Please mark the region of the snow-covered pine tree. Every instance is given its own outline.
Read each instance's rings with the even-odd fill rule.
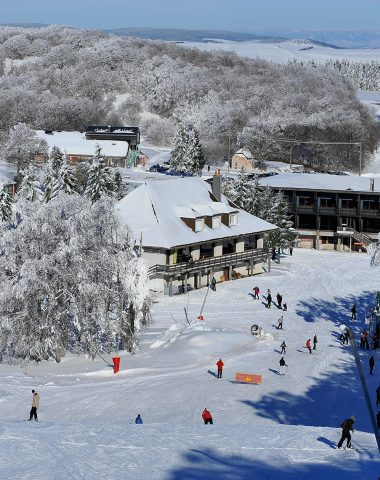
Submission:
[[[12,215],[12,198],[10,194],[6,191],[4,185],[0,185],[0,221],[5,222],[7,222],[11,219]]]
[[[123,183],[122,176],[119,170],[117,169],[114,174],[114,180],[113,182],[114,186],[114,190],[116,197],[117,200],[120,200],[124,195]]]
[[[49,160],[51,161],[51,166],[54,173],[58,176],[58,173],[62,165],[64,155],[63,154],[61,150],[57,146],[53,146],[49,156]]]
[[[40,201],[42,194],[41,187],[36,170],[34,166],[30,165],[28,168],[20,172],[22,176],[22,181],[19,189],[17,193],[18,197],[26,200],[32,202]]]
[[[194,127],[189,127],[187,131],[186,147],[185,154],[185,167],[186,171],[200,176],[205,165],[205,161],[202,147],[200,143],[198,133]]]
[[[75,191],[75,176],[70,167],[67,160],[67,156],[63,155],[61,162],[61,165],[58,171],[57,178],[57,188],[58,190],[67,194],[73,194]]]
[[[85,195],[89,197],[93,203],[99,200],[103,195],[112,196],[114,193],[113,179],[109,168],[106,166],[104,158],[101,153],[101,149],[99,144],[96,149],[96,153],[92,159],[92,164],[89,168],[88,178],[85,191]]]
[[[241,208],[249,213],[253,213],[254,195],[254,189],[252,183],[242,169],[234,183],[233,202],[237,204]]]
[[[44,181],[44,202],[48,202],[57,195],[58,191],[58,186],[57,173],[53,167],[53,162],[52,158],[49,158],[46,167],[46,173]]]
[[[173,141],[174,145],[173,149],[171,152],[170,165],[171,169],[178,171],[184,171],[186,167],[185,166],[185,156],[188,143],[188,138],[187,129],[183,124],[179,124]]]
[[[113,201],[106,197],[94,203],[87,198],[78,194],[68,195],[61,192],[48,203],[17,202],[15,215],[20,219],[11,230],[3,228],[0,237],[0,280],[2,287],[0,291],[0,351],[19,359],[38,361],[50,358],[59,361],[66,350],[88,353],[93,359],[99,350],[112,350],[121,340],[126,348],[133,348],[135,332],[149,319],[149,293],[146,262],[135,253],[132,241],[124,233],[115,214]]]
[[[282,192],[276,192],[274,199],[276,206],[274,223],[280,229],[268,235],[273,235],[273,239],[271,241],[272,245],[275,245],[283,248],[287,248],[293,245],[297,237],[297,233],[295,231],[293,227],[293,222],[290,218],[288,211],[288,202],[286,198]]]

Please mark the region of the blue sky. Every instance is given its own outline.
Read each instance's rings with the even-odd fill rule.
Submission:
[[[380,0],[13,0],[1,0],[0,23],[45,23],[62,24],[87,28],[150,27],[168,27],[196,29],[219,29],[242,32],[271,31],[288,29],[323,30],[374,30],[379,31],[380,9]]]

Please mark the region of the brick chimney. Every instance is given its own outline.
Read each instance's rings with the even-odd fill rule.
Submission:
[[[218,202],[221,202],[222,190],[222,182],[221,184],[222,177],[220,171],[220,169],[217,169],[214,174],[213,177],[212,188],[212,192],[214,196]]]

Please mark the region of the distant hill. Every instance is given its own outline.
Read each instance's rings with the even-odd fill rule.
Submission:
[[[129,28],[122,28],[107,30],[105,30],[106,32],[118,35],[136,37],[146,39],[172,41],[180,42],[184,41],[201,42],[207,42],[218,39],[241,42],[242,41],[257,40],[271,42],[277,42],[286,40],[287,38],[273,35],[260,35],[249,33],[242,33],[226,31],[212,30],[193,30],[169,28]]]

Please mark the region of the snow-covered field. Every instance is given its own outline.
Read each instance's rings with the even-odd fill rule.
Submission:
[[[371,269],[366,255],[298,250],[290,257],[283,257],[280,265],[274,264],[271,273],[217,285],[217,292],[210,292],[204,313],[205,322],[195,321],[187,327],[183,309],[189,301],[189,319],[195,320],[205,294],[205,289],[172,298],[159,296],[154,307],[154,323],[140,336],[141,348],[137,354],[122,356],[120,374],[113,375],[109,354],[93,361],[68,355],[59,365],[52,362],[22,367],[0,364],[0,479],[129,479],[176,480],[299,479],[307,477],[311,480],[342,478],[360,480],[377,479],[380,471],[379,457],[350,348],[338,343],[338,326],[349,318],[349,311],[354,301],[358,303],[359,318],[358,327],[362,325],[365,308],[372,304],[380,279],[380,270]],[[269,287],[274,295],[280,290],[288,307],[282,332],[273,327],[280,315],[278,308],[266,309],[261,301],[254,300],[249,294],[256,283],[264,293]],[[353,450],[339,451],[333,448],[340,435],[339,425],[343,419],[354,414],[357,418]],[[40,423],[27,422],[33,387],[41,393]],[[263,374],[263,385],[236,384],[233,379],[236,372]],[[279,346],[284,338],[288,346],[286,361],[290,369],[286,375],[279,376]],[[263,340],[257,341],[249,332],[253,322],[262,326],[266,334]],[[370,391],[373,396],[379,378],[380,364],[376,354],[375,377],[368,377]],[[319,336],[318,350],[310,355],[303,345],[315,334]],[[206,406],[214,415],[214,425],[203,425],[200,415]],[[221,355],[225,364],[223,379],[215,379],[215,364]],[[138,412],[142,415],[144,425],[133,424]],[[366,373],[368,356],[366,351],[362,356]]]
[[[306,41],[299,41],[291,40],[283,42],[273,43],[266,43],[259,41],[236,42],[220,40],[216,42],[203,43],[197,42],[185,42],[184,45],[190,47],[195,47],[205,51],[219,50],[237,53],[240,56],[251,58],[260,58],[277,63],[286,63],[293,60],[302,61],[306,61],[313,60],[318,63],[325,63],[326,60],[333,59],[348,59],[354,61],[369,61],[373,60],[380,61],[380,49],[336,49],[329,47],[314,45]]]

